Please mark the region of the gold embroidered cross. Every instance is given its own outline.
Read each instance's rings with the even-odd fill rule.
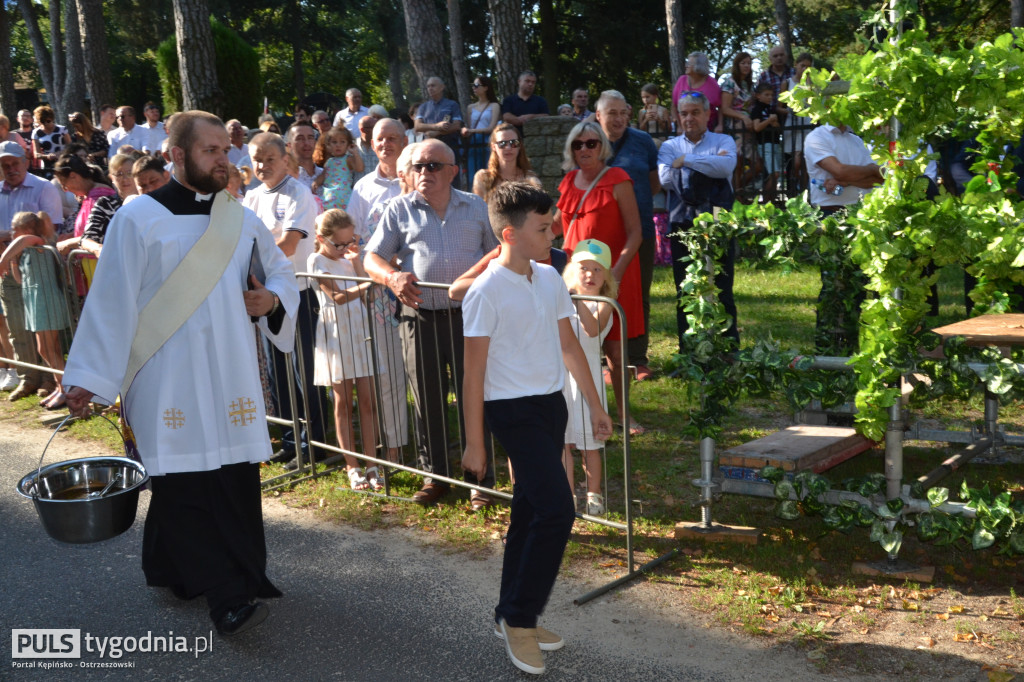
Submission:
[[[236,426],[246,426],[252,423],[255,419],[256,408],[254,403],[250,398],[240,398],[236,401],[233,401],[230,405],[229,417],[232,417],[231,423]]]
[[[175,430],[184,426],[185,420],[182,410],[172,408],[165,410],[163,417],[165,426]]]

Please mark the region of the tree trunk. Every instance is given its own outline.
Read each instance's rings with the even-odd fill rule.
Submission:
[[[499,100],[505,95],[516,93],[518,74],[528,67],[529,61],[523,23],[522,0],[488,0],[492,29],[492,41],[495,54],[495,95]],[[550,0],[541,3],[543,20],[543,8],[545,4],[550,8]]]
[[[290,40],[292,49],[293,77],[293,85],[297,98],[297,103],[305,99],[306,93],[304,63],[304,34],[305,30],[301,7],[298,0],[293,0],[289,4],[286,13],[287,20],[291,30],[291,36]]]
[[[402,82],[402,68],[403,62],[397,58],[388,60],[389,82],[389,87],[391,91],[395,107],[398,109],[408,109],[409,103],[405,94]]]
[[[792,45],[787,0],[774,0],[776,20],[777,24],[777,35],[779,40],[779,44],[783,47],[787,58],[787,63],[792,64],[793,62]]]
[[[559,105],[560,94],[559,89],[560,78],[559,59],[559,32],[554,7],[553,0],[539,0],[539,13],[541,40],[543,94],[549,105],[549,111],[556,112]],[[518,82],[508,93],[513,94],[517,92]]]
[[[452,90],[453,80],[451,65],[445,56],[443,41],[444,30],[438,17],[433,0],[402,0],[406,25],[406,30],[410,60],[420,82],[421,91],[426,98],[426,81],[432,77],[438,77],[444,82],[448,90],[449,96],[455,92]]]
[[[466,64],[462,31],[460,0],[447,0],[450,48],[455,89],[451,94],[456,97],[460,105],[461,110],[465,111],[471,100],[470,76]]]
[[[11,58],[11,43],[10,34],[12,18],[5,7],[0,7],[0,111],[5,112],[11,119],[12,129],[17,128],[18,124],[14,117],[17,107],[12,63]]]
[[[40,29],[32,0],[18,0],[19,9],[25,22],[36,59],[43,85],[48,93],[53,93],[55,88],[51,58],[46,42]]]
[[[65,60],[66,68],[66,73],[63,90],[58,111],[58,122],[64,122],[73,111],[84,111],[86,107],[86,86],[83,59],[82,44],[76,0],[65,0],[64,7],[64,15],[66,54]]]
[[[185,110],[196,109],[222,115],[223,97],[218,84],[215,59],[215,52],[207,0],[173,0],[179,70],[182,86],[182,105]]]
[[[1011,13],[1010,24],[1012,28],[1024,27],[1024,0],[1010,0],[1011,8]]]
[[[674,85],[685,71],[686,63],[686,50],[684,34],[684,23],[683,0],[666,0],[666,14],[671,76],[670,85]]]
[[[103,14],[102,0],[76,0],[77,6],[86,84],[89,94],[93,121],[99,123],[99,108],[105,104],[113,104],[115,96],[110,67],[108,45]]]
[[[50,43],[52,58],[53,87],[52,91],[48,91],[48,98],[50,106],[56,110],[60,107],[63,100],[63,93],[66,74],[65,61],[65,56],[61,31],[61,20],[60,0],[50,0],[49,5],[50,35]]]

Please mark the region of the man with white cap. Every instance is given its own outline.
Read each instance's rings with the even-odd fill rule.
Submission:
[[[64,220],[60,194],[55,185],[37,176],[28,173],[29,162],[24,149],[17,142],[5,141],[0,144],[0,171],[4,177],[0,187],[0,242],[5,244],[11,237],[10,233],[13,216],[20,211],[46,212],[56,226]],[[26,330],[21,286],[9,272],[0,282],[0,302],[14,349],[14,360],[32,364],[41,364],[36,348],[34,334]],[[9,372],[0,386],[4,390],[14,389],[7,399],[13,401],[34,393],[50,381],[40,370],[20,368],[20,382],[14,388],[6,379],[11,377]]]

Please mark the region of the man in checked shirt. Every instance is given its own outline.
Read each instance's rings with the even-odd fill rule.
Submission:
[[[367,245],[364,266],[372,279],[389,287],[402,305],[401,330],[407,375],[414,392],[419,468],[451,478],[451,467],[448,455],[447,394],[450,385],[460,394],[463,380],[463,332],[461,304],[449,300],[446,290],[416,286],[418,282],[450,284],[499,244],[490,226],[486,203],[475,195],[452,188],[451,182],[459,171],[452,150],[440,140],[424,140],[412,154],[410,175],[407,179],[414,190],[391,200],[385,209],[376,230]],[[449,491],[448,483],[427,478],[423,488],[412,497],[419,504],[430,506]],[[490,462],[485,477],[478,481],[476,475],[465,473],[466,481],[493,488],[494,472]],[[474,509],[480,509],[492,501],[475,490],[470,498]],[[460,430],[465,443],[465,427],[460,415]],[[393,265],[395,255],[399,257],[400,267]]]

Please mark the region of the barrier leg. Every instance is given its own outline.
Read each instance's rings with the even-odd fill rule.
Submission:
[[[759,536],[759,530],[755,528],[717,524],[713,523],[711,511],[715,493],[720,490],[720,485],[714,480],[715,440],[707,436],[699,443],[699,453],[701,468],[701,478],[693,481],[693,485],[702,488],[701,500],[697,503],[701,510],[701,522],[680,522],[675,525],[675,539],[698,538],[714,541],[733,541],[748,544],[756,544]]]

